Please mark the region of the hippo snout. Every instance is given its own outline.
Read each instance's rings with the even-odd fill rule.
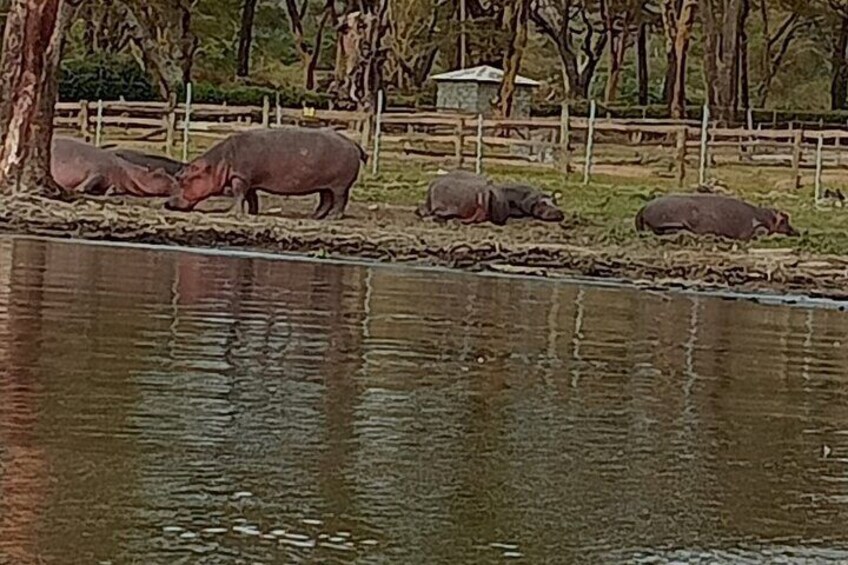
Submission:
[[[191,203],[182,198],[178,196],[173,196],[168,199],[164,205],[165,209],[171,211],[190,211],[193,207]]]
[[[560,222],[564,220],[565,216],[563,212],[549,200],[545,199],[538,202],[533,211],[534,216],[544,221],[556,222]]]

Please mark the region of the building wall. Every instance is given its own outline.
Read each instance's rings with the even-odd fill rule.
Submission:
[[[446,82],[439,83],[437,93],[437,109],[444,109],[459,110],[474,113],[480,113],[490,117],[494,111],[493,101],[497,99],[500,87],[496,84],[488,83],[462,82]],[[513,117],[528,117],[530,112],[532,89],[528,87],[517,87],[514,102]]]
[[[437,97],[437,109],[458,110],[475,113],[479,111],[477,104],[477,84],[468,82],[443,82],[438,84]]]

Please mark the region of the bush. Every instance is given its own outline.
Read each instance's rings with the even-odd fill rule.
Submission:
[[[152,101],[161,100],[157,86],[135,60],[129,57],[104,55],[99,57],[64,61],[60,69],[59,86],[59,99],[65,102],[108,100],[117,100],[122,97],[128,101]],[[193,84],[193,100],[199,103],[241,105],[261,105],[266,95],[274,105],[277,90],[266,87],[246,85],[221,85],[206,81]],[[328,96],[289,86],[279,91],[281,105],[289,107],[307,105],[315,107],[327,107]],[[183,87],[178,94],[178,100],[184,100],[185,91]]]
[[[278,91],[272,88],[256,86],[240,85],[217,85],[207,82],[200,82],[193,85],[193,100],[199,103],[237,105],[262,105],[264,97],[268,97],[272,105],[275,103],[277,93],[279,92],[280,104],[285,107],[299,107],[305,105],[314,107],[325,108],[328,104],[328,96],[295,88],[283,88]]]
[[[122,96],[128,101],[150,101],[160,99],[158,91],[148,76],[135,61],[127,57],[102,56],[94,59],[75,59],[64,61],[61,66],[59,80],[59,100],[71,102],[82,100],[117,100]]]

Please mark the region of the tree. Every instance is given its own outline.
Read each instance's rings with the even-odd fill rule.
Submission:
[[[745,22],[743,20],[743,0],[700,0],[700,9],[702,17],[704,42],[705,72],[707,99],[712,115],[726,123],[733,121],[739,102],[740,54],[740,40]]]
[[[638,26],[637,38],[636,42],[637,50],[637,57],[636,61],[637,73],[638,97],[638,104],[642,106],[648,105],[649,101],[649,76],[648,53],[648,23],[642,20]]]
[[[304,0],[299,8],[294,0],[285,0],[286,7],[294,39],[295,46],[302,63],[304,75],[304,87],[309,90],[314,89],[314,76],[327,23],[335,19],[335,4],[333,0],[326,0],[320,17],[313,45],[307,41],[304,29],[304,22],[308,12],[309,4],[308,0]]]
[[[61,192],[49,174],[54,109],[57,96],[57,77],[65,31],[69,24],[74,7],[64,0],[13,0],[10,4],[4,36],[0,72],[4,81],[4,95],[0,108],[0,134],[3,140],[0,150],[0,191],[58,196]]]
[[[662,0],[662,11],[663,23],[666,37],[668,69],[665,86],[670,113],[672,118],[681,119],[685,117],[686,100],[686,78],[687,58],[697,6],[697,0]]]
[[[589,89],[597,67],[608,41],[608,36],[602,17],[598,17],[583,0],[532,0],[530,16],[533,23],[545,37],[555,45],[560,58],[567,97],[584,99],[589,97]],[[602,16],[606,11],[606,0],[599,0],[598,11]]]
[[[605,31],[609,39],[609,64],[608,77],[605,92],[605,103],[610,104],[616,101],[618,93],[618,88],[627,50],[630,45],[633,28],[641,18],[644,0],[607,0],[608,4],[603,14]]]
[[[450,0],[390,0],[388,17],[390,54],[387,63],[387,79],[401,90],[412,88],[416,89],[422,87],[433,67],[444,39],[437,31],[440,27],[446,25],[454,7]]]
[[[184,84],[190,81],[195,54],[199,45],[199,38],[192,32],[192,14],[199,0],[179,0],[175,2],[164,0],[114,0],[116,10],[127,25],[127,32],[136,50],[136,55],[142,65],[155,80],[164,99],[169,101],[179,92]]]
[[[253,31],[253,25],[257,0],[244,0],[242,11],[237,58],[237,76],[242,77],[247,77],[249,73],[250,52],[252,43]]]
[[[802,30],[811,26],[815,20],[800,11],[802,7],[800,2],[792,2],[796,5],[789,6],[790,12],[783,17],[781,22],[776,29],[772,29],[771,24],[772,9],[768,1],[761,1],[759,4],[762,23],[762,32],[765,45],[762,51],[760,66],[760,82],[757,88],[757,99],[756,104],[760,107],[766,107],[772,83],[780,70],[788,52],[791,44]]]
[[[353,106],[361,111],[369,111],[375,109],[377,93],[382,87],[383,71],[387,50],[383,44],[388,28],[388,0],[379,0],[378,6],[370,3],[365,6],[367,11],[354,11],[345,15],[337,28],[337,55],[334,82],[330,89],[341,106]]]
[[[515,91],[515,83],[527,43],[530,4],[530,0],[513,0],[507,7],[505,21],[511,39],[504,53],[504,61],[503,68],[504,72],[498,99],[499,111],[502,118],[508,118],[511,114]]]

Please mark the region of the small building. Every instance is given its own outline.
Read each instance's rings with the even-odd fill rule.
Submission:
[[[437,84],[437,109],[467,112],[491,116],[495,110],[495,106],[503,78],[504,71],[485,65],[472,68],[457,70],[430,76]],[[517,118],[530,116],[532,90],[540,86],[540,82],[517,75],[515,94],[511,116]]]

